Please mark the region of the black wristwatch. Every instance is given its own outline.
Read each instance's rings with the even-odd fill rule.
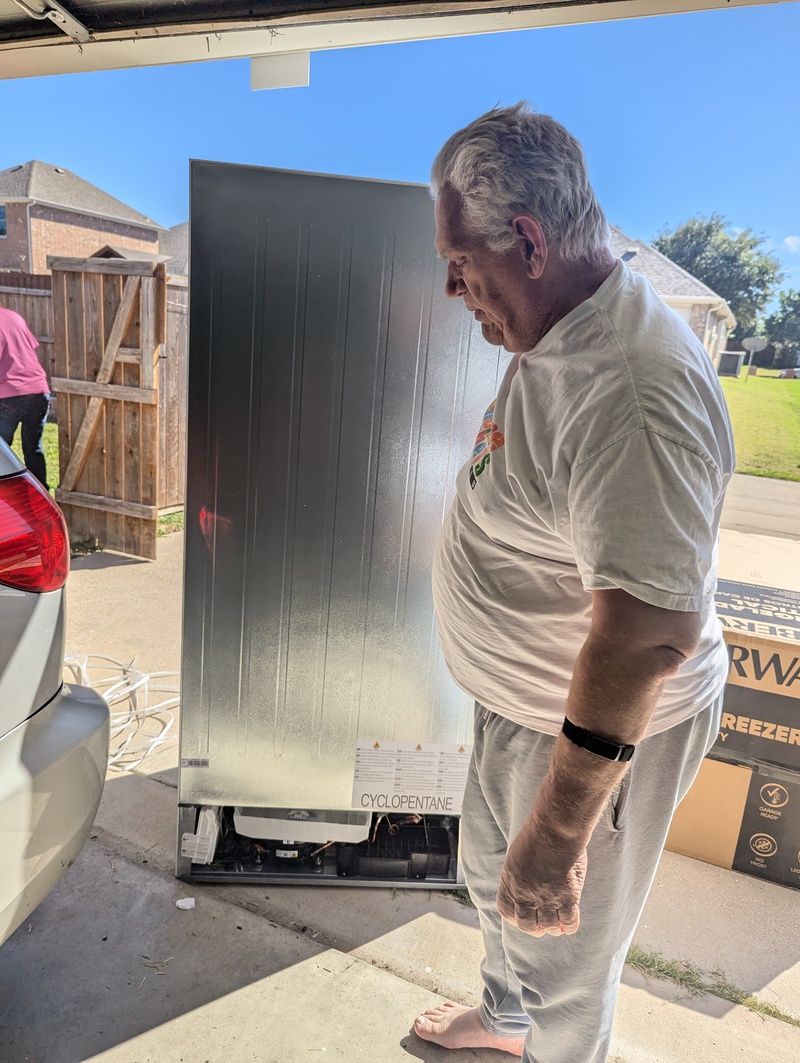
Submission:
[[[573,744],[609,761],[626,762],[632,758],[635,749],[635,745],[624,745],[608,740],[574,724],[565,716],[561,731]]]

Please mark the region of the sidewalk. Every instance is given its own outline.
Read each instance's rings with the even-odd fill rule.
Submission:
[[[138,773],[111,774],[91,839],[60,885],[0,951],[0,1060],[4,1063],[291,1063],[305,1060],[444,1063],[499,1063],[512,1057],[497,1052],[447,1052],[419,1040],[409,1031],[414,1016],[440,998],[477,1001],[481,950],[476,913],[448,893],[358,888],[187,885],[174,879],[177,750],[174,746],[145,761]],[[800,1015],[798,892],[666,853],[636,936],[637,945],[670,959],[722,970],[731,982],[794,1015]],[[800,1059],[800,1029],[713,997],[691,998],[677,986],[626,969],[615,1026],[611,1063],[773,1063]],[[158,562],[146,564],[106,553],[76,561],[70,584],[67,652],[100,652],[156,671],[179,668],[182,535],[161,539]],[[727,578],[752,579],[760,557],[780,551],[788,570],[800,571],[800,543],[724,533],[723,564]],[[174,901],[191,894],[197,902],[193,911],[179,911]]]

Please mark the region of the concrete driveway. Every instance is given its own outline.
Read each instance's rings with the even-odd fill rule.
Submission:
[[[312,1060],[400,1063],[409,1060],[496,1063],[511,1057],[491,1052],[449,1053],[418,1040],[410,1031],[413,1016],[439,998],[477,1001],[481,947],[475,911],[448,893],[355,888],[191,885],[174,880],[177,748],[173,743],[147,758],[135,772],[111,773],[91,840],[58,887],[0,951],[0,1061],[6,1063],[293,1063]],[[644,950],[709,971],[720,969],[732,983],[794,1016],[800,1015],[797,892],[666,852],[635,940]],[[684,988],[626,969],[616,1020],[612,1055],[614,1063],[770,1063],[800,1059],[800,1028],[712,996],[690,997]],[[156,671],[179,668],[182,534],[160,540],[158,562],[141,562],[108,553],[76,560],[69,587],[68,652],[105,654]],[[800,542],[726,531],[723,536],[723,575],[747,580],[765,557],[782,557],[786,570],[800,573]],[[191,894],[197,903],[192,911],[178,911],[174,902]]]
[[[800,540],[800,482],[783,481],[761,477],[735,474],[727,491],[722,520],[722,527],[741,532],[796,540]]]

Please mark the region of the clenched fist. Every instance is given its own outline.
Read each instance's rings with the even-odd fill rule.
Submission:
[[[586,848],[575,851],[561,839],[549,838],[548,833],[526,825],[509,846],[501,876],[497,900],[498,910],[504,919],[522,931],[533,936],[573,934],[578,930],[580,921],[579,904],[587,866]]]

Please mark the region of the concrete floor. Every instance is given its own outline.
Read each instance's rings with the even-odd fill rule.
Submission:
[[[422,989],[227,902],[223,892],[205,891],[194,911],[179,911],[174,902],[187,892],[181,884],[127,860],[93,842],[88,844],[62,884],[0,955],[0,977],[5,1015],[0,1024],[0,1052],[5,1063],[76,1063],[89,1059],[162,1063],[168,1060],[284,1063],[293,1059],[354,1060],[403,1060],[408,1029],[375,1021],[365,1038],[363,1024],[365,1001],[375,1017],[402,1006],[409,1017],[433,1003],[434,995]],[[440,1049],[423,1057],[435,1061],[447,1055]]]
[[[409,1030],[415,1014],[444,996],[472,1004],[479,993],[480,939],[474,911],[447,894],[412,891],[254,886],[189,886],[172,878],[177,795],[173,787],[139,775],[118,775],[109,780],[92,838],[57,888],[0,951],[0,1059],[5,1063],[282,1063],[314,1059],[400,1063],[405,1060],[499,1063],[508,1056],[486,1051],[451,1053],[419,1041]],[[735,982],[795,1013],[800,1012],[796,893],[667,853],[636,939],[668,957],[722,968]],[[611,1063],[732,1063],[789,1063],[800,1058],[800,1029],[713,998],[691,998],[670,983],[646,980],[626,968],[615,1025]],[[174,903],[191,894],[195,909],[181,912]]]
[[[509,1056],[488,1052],[449,1053],[419,1041],[409,1030],[414,1015],[442,996],[472,1003],[479,993],[480,940],[475,912],[446,893],[304,887],[189,886],[174,879],[177,747],[173,745],[148,758],[136,772],[110,775],[91,841],[57,888],[0,951],[0,1063],[233,1063],[368,1059],[373,1063],[409,1060],[497,1063]],[[795,1015],[800,1015],[800,941],[797,892],[666,853],[635,940],[643,947],[709,970],[719,967],[732,982]],[[617,1014],[611,1063],[767,1063],[800,1060],[800,1029],[714,998],[695,999],[666,981],[649,982],[626,967]],[[106,553],[76,560],[69,587],[68,651],[104,653],[155,670],[179,668],[182,534],[159,540],[159,561],[149,564]],[[779,558],[785,569],[800,572],[800,543],[728,532],[723,535],[723,575],[744,579],[763,568],[763,557]],[[197,908],[179,912],[175,900],[194,895]]]

